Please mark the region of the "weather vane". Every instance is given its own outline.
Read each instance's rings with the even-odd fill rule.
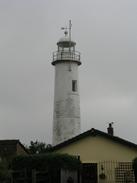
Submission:
[[[69,38],[71,41],[71,30],[72,24],[70,19],[69,21],[69,27],[61,27],[61,30],[65,30],[64,31],[65,36],[67,36],[69,32]]]

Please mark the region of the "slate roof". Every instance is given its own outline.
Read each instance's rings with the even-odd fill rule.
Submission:
[[[51,151],[52,149],[52,151],[57,150],[66,146],[80,140],[85,138],[86,137],[91,136],[95,137],[93,136],[101,136],[108,139],[120,144],[127,146],[131,148],[136,148],[137,150],[137,144],[131,143],[133,142],[128,141],[116,136],[109,135],[109,134],[93,128],[72,138],[63,142],[52,147]]]

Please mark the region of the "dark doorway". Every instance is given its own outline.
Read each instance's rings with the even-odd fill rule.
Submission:
[[[97,164],[95,163],[86,163],[82,164],[82,183],[97,183]]]

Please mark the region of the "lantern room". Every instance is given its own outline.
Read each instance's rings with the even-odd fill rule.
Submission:
[[[76,51],[75,52],[75,47],[76,43],[75,42],[71,40],[70,36],[68,36],[68,34],[67,30],[64,32],[65,36],[60,39],[57,43],[57,51],[55,52],[53,52],[53,60],[52,65],[54,65],[58,62],[69,61],[77,62],[78,65],[81,65],[80,58],[80,52]]]

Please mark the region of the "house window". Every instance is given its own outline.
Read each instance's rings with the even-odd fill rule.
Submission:
[[[77,80],[72,80],[72,91],[75,92],[77,91]]]

